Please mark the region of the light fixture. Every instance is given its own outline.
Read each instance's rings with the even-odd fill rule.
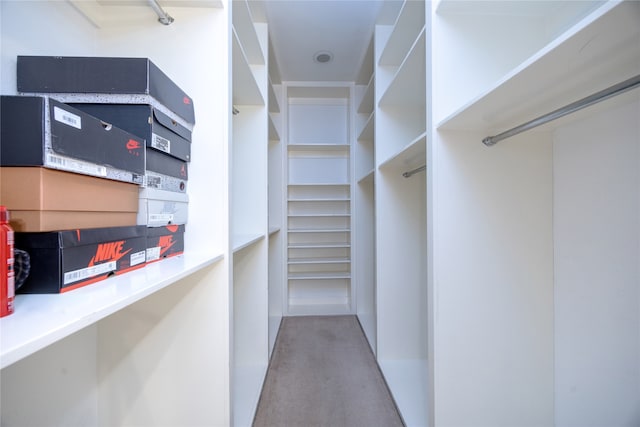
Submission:
[[[316,53],[315,53],[313,58],[315,62],[320,63],[326,63],[330,62],[333,58],[333,54],[331,52],[325,51],[320,51]]]
[[[150,6],[158,16],[158,21],[164,25],[170,25],[175,19],[169,15],[160,5],[156,0],[147,0]]]

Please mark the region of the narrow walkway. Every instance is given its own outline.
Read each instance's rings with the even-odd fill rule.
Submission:
[[[287,317],[283,319],[254,420],[254,427],[313,427],[317,426],[334,427],[388,427],[403,426],[402,421],[356,317],[352,316],[310,316],[306,317]]]

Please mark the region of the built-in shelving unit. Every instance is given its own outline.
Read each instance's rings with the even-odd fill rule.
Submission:
[[[348,87],[287,87],[288,128],[287,161],[288,192],[286,200],[287,217],[287,272],[286,303],[288,315],[321,314],[344,314],[352,312],[353,290],[351,284],[351,150],[349,125],[350,91]]]
[[[277,65],[271,48],[269,54],[269,132],[268,167],[269,183],[268,187],[269,229],[269,289],[268,293],[269,315],[269,356],[272,353],[283,314],[283,284],[285,280],[285,262],[286,250],[284,243],[286,233],[281,233],[283,226],[283,208],[284,186],[283,149],[284,145],[281,138],[283,118],[281,106],[283,98],[283,87]]]
[[[428,399],[428,338],[427,257],[426,176],[424,172],[405,177],[403,173],[424,166],[427,161],[427,87],[426,58],[429,29],[426,25],[425,3],[408,0],[402,3],[395,16],[391,14],[377,24],[374,37],[375,99],[374,146],[375,153],[374,182],[373,194],[363,198],[363,205],[376,213],[365,222],[375,226],[375,297],[376,353],[379,364],[405,422],[409,425],[424,426],[428,425],[428,407],[424,404]],[[369,185],[369,178],[362,181],[361,187]]]
[[[17,298],[15,315],[8,316],[2,320],[3,335],[2,340],[2,357],[0,361],[0,370],[98,321],[135,303],[143,298],[171,285],[192,273],[223,259],[223,255],[212,258],[205,254],[192,253],[186,256],[175,257],[151,264],[142,269],[109,279],[97,285],[84,287],[64,295],[51,294],[29,295],[22,295]]]
[[[431,176],[428,193],[430,253],[429,294],[433,305],[429,315],[431,371],[438,380],[431,379],[432,425],[486,424],[491,425],[627,425],[637,412],[640,346],[638,342],[639,246],[639,188],[638,171],[640,93],[637,89],[485,148],[482,138],[505,131],[640,73],[640,4],[634,1],[466,2],[443,0],[431,11],[433,56],[433,135],[427,134],[427,151],[436,170]],[[516,395],[528,405],[503,404]]]
[[[220,66],[231,62],[230,16],[227,1],[195,1],[185,7],[175,1],[169,11],[175,20],[169,30],[157,22],[157,16],[148,5],[123,6],[121,2],[76,1],[59,3],[39,2],[1,2],[0,11],[1,90],[3,94],[16,94],[16,55],[63,55],[149,58],[193,99],[196,118],[189,169],[189,219],[185,231],[185,253],[60,295],[16,295],[16,313],[0,320],[0,370],[2,425],[185,425],[230,425],[231,413],[229,403],[230,305],[229,180],[228,132],[231,119],[228,67]],[[50,28],[52,19],[57,23],[54,37],[43,36],[43,28]],[[167,50],[168,45],[186,48]],[[189,395],[188,402],[179,397]]]
[[[352,252],[353,256],[353,274],[352,283],[356,290],[356,313],[374,354],[376,350],[376,326],[375,267],[375,219],[374,192],[375,174],[375,123],[376,101],[376,80],[374,62],[374,38],[372,37],[360,67],[354,90],[355,106],[354,117],[356,141],[353,162],[355,174],[353,188],[354,207],[353,218],[354,227]]]
[[[232,83],[234,112],[232,127],[231,150],[231,212],[230,216],[233,263],[232,276],[233,304],[232,398],[233,402],[232,425],[237,426],[250,426],[256,409],[268,363],[270,334],[269,315],[269,260],[271,239],[269,235],[269,178],[277,175],[268,169],[274,165],[269,156],[269,148],[278,141],[277,98],[269,77],[269,48],[267,24],[255,22],[249,2],[242,0],[232,2],[233,30],[233,66]]]

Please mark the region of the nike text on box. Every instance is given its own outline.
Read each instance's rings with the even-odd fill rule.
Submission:
[[[31,260],[31,271],[28,278],[20,289],[19,293],[62,293],[103,280],[114,274],[119,274],[143,267],[146,261],[146,251],[147,247],[145,226],[134,226],[130,227],[114,227],[47,232],[15,232],[16,247],[29,253]]]
[[[184,251],[184,237],[185,225],[169,225],[171,226],[153,227],[147,228],[147,250],[146,255],[147,259],[147,263],[182,254]]]

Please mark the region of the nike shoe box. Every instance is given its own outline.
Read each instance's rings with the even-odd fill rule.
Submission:
[[[31,96],[1,96],[0,101],[0,141],[0,166],[39,166],[138,184],[143,184],[145,170],[145,145],[144,140],[79,110],[47,97]]]
[[[77,94],[75,101],[67,100],[62,102],[147,104],[170,111],[191,125],[195,123],[194,105],[192,99],[150,60],[145,58],[87,57],[28,56],[17,56],[17,90],[21,93],[38,93]],[[99,98],[92,97],[89,101],[84,94],[102,94]]]
[[[148,264],[162,259],[179,255],[184,252],[184,239],[185,225],[169,225],[171,226],[153,227],[147,228],[147,243],[146,260]]]
[[[153,149],[146,149],[146,166],[144,187],[168,191],[183,193],[187,192],[188,168],[188,163]]]
[[[41,294],[46,293],[64,293],[105,279],[109,277],[144,267],[146,263],[146,226],[132,226],[130,227],[116,227],[28,233],[20,232],[15,233],[15,247],[29,253],[31,265],[29,277],[19,289],[19,293]]]
[[[186,162],[190,161],[192,132],[187,128],[159,110],[149,105],[113,104],[69,104],[74,107],[114,125],[145,140],[147,148],[157,150]]]
[[[188,219],[188,194],[161,190],[150,188],[140,188],[138,204],[137,224],[152,227],[186,224]]]
[[[139,200],[139,185],[100,178],[41,167],[0,167],[0,204],[6,206],[11,212],[10,224],[15,231],[29,232],[89,228],[123,226],[136,226]]]

